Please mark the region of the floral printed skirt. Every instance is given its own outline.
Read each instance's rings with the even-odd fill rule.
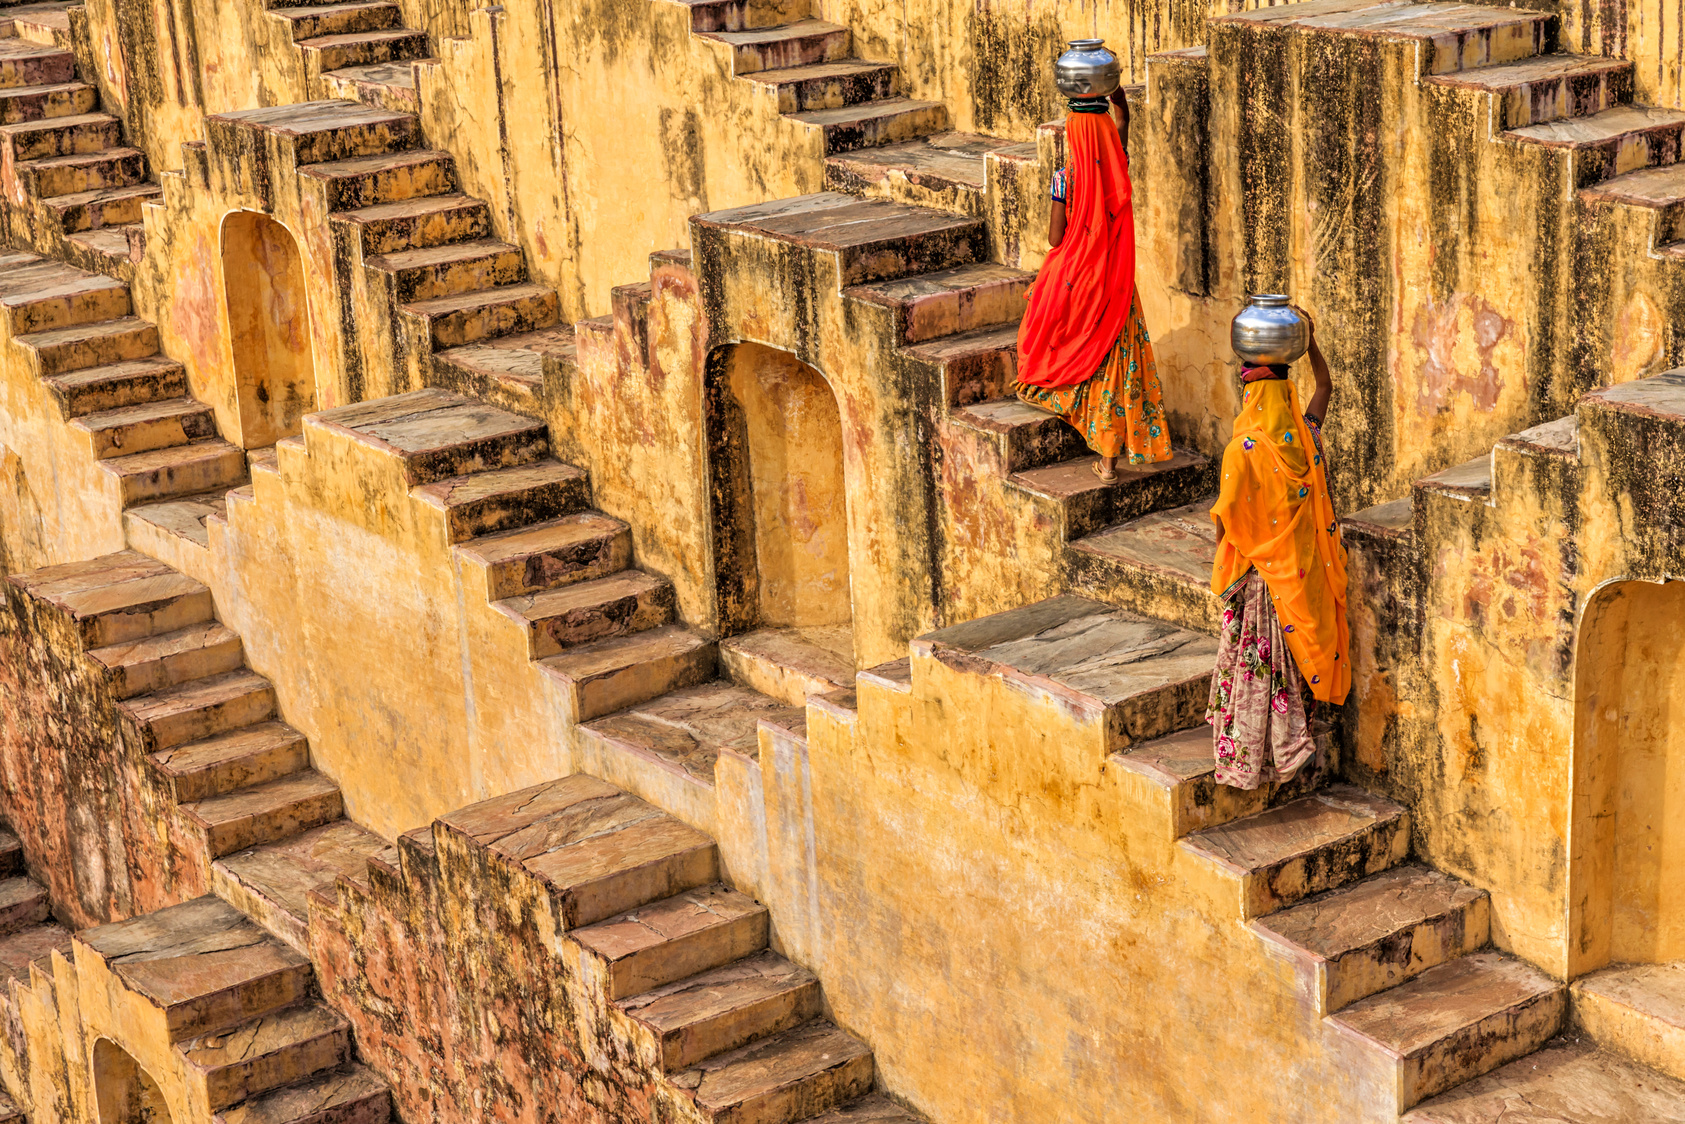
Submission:
[[[1059,415],[1079,431],[1093,451],[1104,457],[1126,456],[1130,465],[1167,461],[1172,455],[1152,346],[1141,315],[1137,293],[1133,301],[1130,316],[1115,345],[1092,378],[1071,387],[1047,388],[1019,385],[1018,396],[1024,402]]]
[[[1282,635],[1267,585],[1256,569],[1251,570],[1224,602],[1222,631],[1206,718],[1213,727],[1217,781],[1243,790],[1288,780],[1316,756],[1317,742],[1311,720],[1316,707]]]

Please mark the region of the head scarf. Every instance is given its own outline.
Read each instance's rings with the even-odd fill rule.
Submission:
[[[1213,568],[1212,589],[1224,595],[1255,566],[1266,582],[1286,643],[1316,699],[1342,704],[1350,687],[1346,556],[1326,484],[1325,466],[1305,422],[1294,384],[1282,378],[1264,378],[1246,384],[1241,411],[1223,458],[1220,494],[1211,514],[1222,521],[1224,532]]]
[[[1067,115],[1067,227],[1062,243],[1051,250],[1040,271],[1018,336],[1018,378],[1023,384],[1048,388],[1070,386],[1085,381],[1095,373],[1126,326],[1133,298],[1135,245],[1127,158],[1111,114],[1074,111]]]

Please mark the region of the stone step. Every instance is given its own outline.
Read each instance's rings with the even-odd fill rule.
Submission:
[[[340,789],[333,780],[309,768],[280,778],[180,806],[185,819],[203,833],[208,854],[214,859],[261,844],[288,838],[343,817],[344,810]]]
[[[498,387],[527,395],[542,393],[547,365],[553,364],[567,369],[577,367],[577,348],[573,327],[565,323],[547,329],[483,340],[473,344],[434,353],[433,362],[436,371],[450,371],[466,386]]]
[[[188,682],[120,702],[121,711],[144,731],[149,751],[169,749],[255,723],[266,722],[275,714],[276,700],[271,681],[243,667],[235,671]]]
[[[76,79],[73,53],[56,47],[39,44],[20,38],[0,39],[0,88],[17,88],[68,83]]]
[[[559,688],[569,720],[576,724],[641,704],[662,695],[710,681],[716,675],[718,646],[711,640],[681,624],[672,624],[576,646],[540,662],[540,667]]]
[[[1301,12],[1249,12],[1237,16],[1217,17],[1222,24],[1260,21],[1278,32],[1296,28],[1314,35],[1350,39],[1367,48],[1379,41],[1415,45],[1412,61],[1421,77],[1493,66],[1542,54],[1553,33],[1554,14],[1540,11],[1503,9],[1478,4],[1430,3],[1413,4],[1365,3],[1354,6],[1339,4],[1306,9]]]
[[[1613,1049],[1675,1080],[1685,1081],[1685,962],[1617,966],[1582,977],[1573,984],[1570,999],[1574,1025],[1601,1045]]]
[[[8,877],[24,873],[26,865],[25,857],[21,842],[10,830],[0,827],[0,877]]]
[[[426,32],[401,27],[374,31],[327,35],[298,41],[298,45],[308,56],[313,55],[319,60],[316,65],[317,73],[423,57],[429,52]]]
[[[457,551],[467,560],[483,569],[489,600],[497,600],[526,595],[608,576],[629,568],[632,555],[631,529],[624,522],[597,512],[584,512],[557,519],[480,537],[461,544]]]
[[[180,1042],[234,1027],[271,1012],[288,1008],[306,1000],[315,976],[309,958],[270,937],[231,906],[211,895],[119,922],[84,930],[76,935],[78,964],[85,955],[93,957],[130,989],[151,1000],[161,1012],[172,1041]]]
[[[719,644],[722,676],[796,708],[805,706],[810,697],[852,688],[856,672],[853,630],[847,625],[760,629],[730,637]]]
[[[321,77],[323,86],[335,96],[356,100],[385,108],[419,112],[420,104],[416,88],[416,72],[418,67],[439,61],[429,57],[414,57],[363,66],[346,67],[324,73]]]
[[[239,636],[216,621],[208,620],[180,630],[88,652],[89,657],[105,669],[113,694],[121,700],[181,685],[189,681],[232,672],[244,666],[243,644]]]
[[[1012,342],[1015,347],[1017,326],[1026,308],[1026,295],[1035,274],[986,260],[943,270],[848,288],[844,296],[891,309],[898,341],[909,345],[984,329],[1011,329]]]
[[[44,119],[87,114],[96,110],[99,103],[98,93],[93,87],[78,81],[54,83],[0,89],[0,126]]]
[[[498,336],[529,332],[553,326],[559,322],[559,299],[555,290],[541,283],[520,283],[401,304],[402,311],[427,323],[435,349],[451,348]]]
[[[1308,795],[1320,785],[1327,770],[1307,764],[1286,784],[1266,784],[1252,790],[1242,790],[1216,782],[1213,732],[1209,725],[1203,723],[1111,756],[1107,764],[1128,780],[1131,790],[1162,812],[1169,839],[1173,841],[1197,831],[1243,818]]]
[[[183,445],[218,437],[214,414],[209,407],[192,398],[184,396],[85,415],[72,421],[71,428],[87,435],[95,458],[102,460],[124,455]]]
[[[1656,211],[1653,248],[1674,247],[1685,239],[1685,163],[1675,163],[1628,173],[1605,180],[1581,191],[1578,197],[1588,205],[1616,205]]]
[[[7,981],[15,979],[27,986],[31,981],[31,970],[35,967],[50,976],[53,970],[52,957],[55,952],[69,959],[73,955],[71,931],[51,921],[23,928],[13,933],[0,935],[0,987],[5,986]]]
[[[1010,396],[1016,372],[1018,323],[1005,323],[970,330],[932,339],[909,347],[907,355],[940,371],[943,387],[943,395],[950,408],[961,408]]]
[[[780,5],[774,0],[769,3],[764,0],[680,0],[691,9],[691,31],[696,32],[740,31],[752,28],[777,26],[786,18]]]
[[[219,438],[168,448],[111,458],[100,462],[101,468],[117,477],[125,507],[143,502],[230,489],[246,482],[246,458],[243,450]]]
[[[165,558],[179,558],[183,549],[209,550],[209,525],[212,520],[225,520],[230,496],[250,489],[247,485],[238,489],[179,496],[126,508],[123,513],[123,526],[130,545],[146,553]]]
[[[356,1063],[349,1064],[235,1105],[216,1114],[212,1124],[386,1124],[393,1119],[389,1086],[377,1073]]]
[[[820,1013],[821,996],[818,977],[770,949],[618,1002],[616,1006],[648,1034],[657,1066],[663,1072],[674,1073],[704,1060],[806,1023]]]
[[[734,73],[739,76],[772,70],[785,70],[796,67],[839,62],[849,57],[852,35],[846,27],[816,19],[804,19],[777,27],[703,33],[698,37],[723,42],[732,48]]]
[[[491,235],[488,207],[483,200],[460,194],[438,194],[413,197],[336,212],[333,220],[353,224],[358,228],[364,255],[369,256],[487,238]]]
[[[535,463],[449,478],[413,489],[411,496],[438,511],[444,520],[448,542],[457,543],[578,513],[590,504],[589,479],[582,469],[553,460],[542,460]]]
[[[318,100],[206,116],[207,140],[215,150],[248,151],[255,145],[290,151],[292,165],[300,169],[307,165],[340,161],[415,148],[420,138],[419,119],[412,113],[387,110],[343,100]],[[241,132],[256,132],[262,137],[242,137]],[[331,70],[336,66],[320,66],[319,70]]]
[[[1212,864],[1237,883],[1239,912],[1245,920],[1270,913],[1310,896],[1390,868],[1402,861],[1409,850],[1409,812],[1401,805],[1342,783],[1291,803],[1191,834],[1179,845]]]
[[[769,913],[760,903],[719,883],[645,905],[604,921],[574,931],[572,936],[598,965],[607,999],[617,1000],[645,993],[741,959],[765,948],[769,938]]]
[[[86,272],[56,261],[36,260],[0,272],[0,309],[4,310],[12,334],[19,338],[126,318],[131,310],[128,287],[117,280]]]
[[[71,8],[81,6],[69,0],[39,0],[11,6],[0,12],[0,18],[11,22],[13,34],[27,42],[73,50],[75,45],[70,18]]]
[[[212,881],[215,891],[276,936],[303,952],[310,952],[309,911],[313,895],[334,901],[335,885],[343,880],[365,884],[369,863],[388,849],[387,841],[349,820],[337,818],[299,833],[255,845],[221,857],[213,864]]]
[[[268,14],[290,22],[292,39],[300,41],[326,36],[334,36],[391,29],[398,27],[401,21],[401,12],[398,4],[385,2],[320,4],[298,7],[271,7]]]
[[[926,1124],[922,1119],[882,1095],[872,1095],[844,1108],[809,1118],[808,1124]]]
[[[365,261],[368,268],[391,275],[391,286],[396,299],[401,302],[427,301],[494,287],[513,285],[526,280],[524,253],[520,248],[494,239],[475,239],[468,241],[378,255]]]
[[[144,255],[146,237],[144,226],[138,222],[94,229],[66,235],[66,241],[74,253],[97,264],[101,271],[120,272],[139,262]]]
[[[1079,431],[1056,415],[1013,398],[1004,398],[955,410],[949,415],[952,425],[975,433],[988,454],[985,461],[998,475],[1005,476],[1028,469],[1061,463],[1083,456],[1086,447]]]
[[[143,203],[162,199],[162,188],[155,185],[139,184],[70,194],[46,199],[43,204],[55,217],[60,229],[72,234],[101,228],[141,222]]]
[[[30,161],[18,166],[19,177],[27,194],[43,199],[144,184],[147,166],[145,155],[136,148],[114,147],[93,153],[56,157]]]
[[[1463,502],[1490,504],[1492,491],[1492,456],[1487,453],[1462,464],[1448,468],[1417,481],[1413,486],[1417,491],[1443,496]]]
[[[316,164],[302,170],[301,175],[319,184],[330,212],[338,212],[403,202],[414,199],[453,194],[460,190],[454,159],[449,153],[437,150],[413,149]]]
[[[1630,101],[1632,95],[1633,64],[1622,59],[1567,55],[1544,55],[1511,63],[1431,76],[1423,80],[1425,85],[1486,95],[1490,100],[1489,132],[1494,136],[1502,132],[1561,119],[1588,116]]]
[[[572,931],[719,880],[718,852],[714,840],[645,801],[588,774],[577,774],[460,809],[440,818],[434,826],[523,869],[547,888],[560,929]]]
[[[310,445],[330,438],[347,439],[402,460],[410,485],[434,484],[456,477],[533,463],[546,457],[549,447],[547,426],[541,421],[511,413],[460,395],[429,389],[321,411],[305,418],[305,438]]]
[[[227,1030],[184,1041],[177,1047],[186,1081],[197,1101],[216,1111],[307,1078],[325,1070],[336,1068],[351,1060],[350,1024],[330,1008],[312,1002],[270,1013]]]
[[[968,208],[981,205],[987,175],[986,156],[995,151],[1032,162],[1036,159],[1034,143],[1017,144],[981,135],[941,131],[908,141],[841,153],[826,159],[825,184],[828,189],[866,195],[889,193],[914,198],[930,205]]]
[[[946,104],[895,97],[877,101],[791,114],[790,118],[823,131],[827,155],[894,144],[944,131],[950,125]]]
[[[1216,632],[1222,615],[1219,596],[1210,589],[1217,544],[1216,528],[1209,515],[1216,496],[1210,496],[1184,506],[1161,510],[1097,531],[1071,543],[1078,585],[1085,591],[1143,613],[1201,631]]]
[[[1651,1124],[1685,1124],[1685,1084],[1638,1064],[1616,1052],[1598,1048],[1593,1042],[1563,1037],[1538,1052],[1523,1057],[1429,1101],[1400,1118],[1400,1124],[1516,1124],[1518,1109],[1526,1114],[1518,1119],[1539,1124],[1624,1124],[1641,1121]]]
[[[99,367],[154,356],[160,347],[155,323],[132,316],[123,317],[14,336],[15,342],[34,353],[38,369],[43,376],[52,376],[92,367]]]
[[[28,594],[70,617],[85,649],[97,649],[136,641],[153,635],[175,632],[212,619],[215,613],[210,592],[203,584],[143,555],[126,551],[86,561],[49,567],[13,576],[9,579]]]
[[[1559,1031],[1567,1005],[1565,987],[1530,965],[1495,952],[1481,952],[1431,968],[1405,984],[1363,999],[1330,1017],[1329,1023],[1372,1051],[1380,1073],[1390,1076],[1397,1093],[1397,1111],[1403,1112],[1426,1099],[1539,1049]]]
[[[122,144],[121,123],[113,116],[97,112],[0,126],[0,150],[13,164],[62,156],[92,154]]]
[[[1681,155],[1681,134],[1685,132],[1685,111],[1627,104],[1618,105],[1591,115],[1526,126],[1504,134],[1517,144],[1540,146],[1561,153],[1570,163],[1572,186],[1581,189],[1636,170],[1678,162]]]
[[[897,93],[899,68],[893,64],[874,63],[855,58],[786,68],[756,71],[747,76],[753,83],[768,87],[777,101],[778,111],[783,114],[829,109],[891,98]]]
[[[1319,1014],[1326,1015],[1419,975],[1424,971],[1485,947],[1489,936],[1489,895],[1430,868],[1405,864],[1345,887],[1315,896],[1252,923],[1259,934],[1286,953]]]
[[[248,725],[151,754],[150,761],[170,786],[176,803],[192,803],[249,786],[265,783],[304,770],[309,764],[308,742],[303,734],[284,723],[275,721]]]
[[[1218,463],[1198,453],[1176,448],[1168,461],[1142,465],[1116,464],[1117,480],[1111,484],[1102,483],[1090,468],[1097,458],[1089,454],[1043,467],[1022,470],[1008,478],[1009,485],[1057,506],[1062,516],[1066,541],[1072,543],[1110,525],[1139,518],[1154,511],[1187,503],[1190,498],[1212,490]]]
[[[51,905],[49,896],[42,886],[26,875],[0,879],[0,934],[10,934],[28,926],[37,925],[49,919]]]
[[[586,643],[654,628],[671,622],[675,609],[675,591],[668,580],[637,570],[625,570],[610,576],[535,593],[503,599],[493,605],[526,631],[530,659],[540,659]]]
[[[691,1100],[700,1117],[715,1124],[757,1124],[800,1120],[841,1107],[870,1092],[874,1074],[873,1058],[868,1046],[822,1019],[816,1020],[706,1061],[669,1079],[672,1085]]]

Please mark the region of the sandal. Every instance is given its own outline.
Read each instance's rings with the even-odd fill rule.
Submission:
[[[1108,476],[1102,469],[1102,462],[1098,459],[1090,464],[1091,470],[1103,484],[1114,484],[1118,480],[1115,471]]]

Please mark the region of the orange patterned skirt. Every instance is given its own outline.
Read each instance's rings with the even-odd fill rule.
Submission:
[[[1162,394],[1151,343],[1141,315],[1137,293],[1133,301],[1130,316],[1120,336],[1095,374],[1084,382],[1068,387],[1044,388],[1019,384],[1018,396],[1022,401],[1060,416],[1080,432],[1091,449],[1103,457],[1127,457],[1127,464],[1136,465],[1167,461],[1173,454],[1162,405]]]

